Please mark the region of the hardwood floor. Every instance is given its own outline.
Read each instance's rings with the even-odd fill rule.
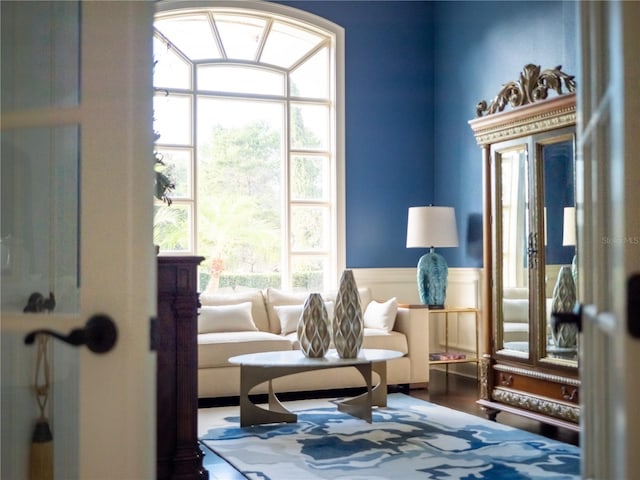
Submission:
[[[483,410],[475,403],[478,397],[478,388],[475,379],[452,374],[447,375],[443,372],[432,369],[430,373],[429,389],[412,390],[408,393],[413,397],[485,418]],[[502,411],[497,417],[497,422],[535,433],[570,444],[579,445],[579,433],[565,429],[553,427]],[[210,480],[241,480],[245,478],[232,467],[203,445],[202,449],[205,454],[203,465],[209,470]],[[212,406],[217,403],[206,402],[200,406]],[[301,395],[295,395],[290,398],[302,398]],[[221,404],[230,404],[228,400]],[[286,396],[281,397],[286,400]]]

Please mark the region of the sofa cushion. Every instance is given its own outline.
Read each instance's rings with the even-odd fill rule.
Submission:
[[[397,313],[398,305],[397,298],[394,297],[385,302],[378,302],[374,300],[371,301],[364,312],[364,328],[376,328],[389,332],[393,330]]]
[[[370,289],[366,287],[361,287],[363,288],[358,288],[358,291],[360,296],[361,306],[363,313],[365,312],[369,304],[372,300],[372,296],[371,291]]]
[[[233,305],[205,306],[201,306],[198,318],[198,333],[230,332],[247,331],[256,331],[258,330],[252,318],[251,310],[252,306],[251,301]]]
[[[510,322],[529,323],[529,303],[528,299],[509,299],[505,298],[503,301],[503,319],[504,323]]]
[[[509,287],[504,289],[503,298],[508,299],[525,299],[529,298],[529,289],[525,287]]]
[[[404,354],[408,354],[408,345],[406,336],[404,334],[394,331],[386,332],[380,329],[375,329],[365,328],[364,333],[363,348],[382,349],[387,349],[399,351]]]
[[[365,328],[364,331],[363,348],[384,349],[396,350],[406,354],[408,353],[408,344],[406,336],[403,334],[395,331],[387,332],[380,329],[371,329]],[[299,342],[297,338],[297,334],[294,332],[287,335],[286,337],[291,343],[293,349],[299,349]],[[330,347],[331,349],[335,348],[332,341]]]
[[[264,295],[268,317],[269,318],[270,330],[273,333],[281,333],[281,326],[279,317],[274,307],[276,306],[293,305],[303,305],[309,295],[309,292],[287,292],[270,287],[265,290]]]
[[[237,355],[273,351],[292,350],[292,344],[290,340],[285,337],[267,332],[256,331],[254,332],[239,332],[207,333],[198,335],[198,364],[199,368],[208,368],[224,366],[229,366],[228,358]]]
[[[201,306],[235,305],[246,302],[251,302],[251,310],[252,318],[257,328],[261,331],[269,331],[269,321],[266,310],[263,295],[261,291],[256,289],[253,289],[231,294],[206,294],[204,293],[200,295]]]

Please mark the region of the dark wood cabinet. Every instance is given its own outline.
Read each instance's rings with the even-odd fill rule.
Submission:
[[[199,446],[197,436],[197,319],[199,304],[199,295],[197,291],[197,267],[204,257],[184,256],[176,257],[158,256],[158,315],[156,326],[155,341],[157,353],[157,479],[162,480],[168,479],[201,480],[208,479],[209,475],[202,465],[203,454]]]
[[[570,316],[579,297],[578,291],[579,277],[576,265],[578,249],[575,238],[575,148],[576,98],[573,77],[556,68],[541,71],[540,67],[530,64],[525,66],[519,81],[507,83],[489,106],[485,101],[478,104],[478,118],[469,122],[482,152],[484,179],[484,275],[485,295],[483,299],[485,350],[481,365],[481,397],[478,402],[491,418],[504,411],[578,431],[580,412],[578,357],[579,338],[577,325],[556,322],[559,315]]]

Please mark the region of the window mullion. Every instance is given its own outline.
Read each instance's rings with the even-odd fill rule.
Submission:
[[[192,217],[189,225],[192,247],[189,252],[209,257],[220,247],[234,267],[227,272],[252,274],[256,272],[262,281],[269,278],[277,254],[280,272],[278,281],[285,290],[300,287],[309,280],[323,289],[334,287],[336,258],[343,258],[331,250],[343,244],[336,241],[336,188],[344,183],[336,179],[335,111],[335,43],[341,33],[332,26],[314,28],[312,18],[300,21],[251,9],[235,12],[248,17],[254,15],[265,21],[260,40],[249,42],[257,51],[229,59],[228,54],[244,51],[227,42],[235,37],[242,42],[243,34],[228,36],[215,15],[237,10],[209,8],[183,15],[176,11],[176,20],[196,14],[201,18],[208,17],[212,37],[201,28],[198,45],[185,31],[166,28],[168,38],[161,37],[191,68],[191,85],[180,83],[190,71],[173,55],[168,55],[164,67],[171,93],[192,97],[191,126],[191,171],[192,193],[190,198],[176,198],[176,203],[190,204]],[[274,56],[274,42],[286,42],[287,33],[293,52],[299,52],[297,58]],[[327,75],[331,85],[327,94],[313,87],[319,75]],[[233,70],[244,66],[265,71],[249,76],[242,71],[236,82]],[[182,47],[195,55],[189,59],[170,41],[177,39]],[[270,64],[259,62],[267,48],[271,50]],[[269,76],[267,70],[277,71],[284,75],[284,84],[273,75]],[[208,50],[220,51],[221,58],[208,58]],[[167,131],[187,133],[178,123]],[[182,77],[174,81],[174,64]],[[280,120],[282,124],[278,144],[276,133]],[[246,224],[238,225],[239,215],[247,219]],[[230,65],[217,71],[214,64]],[[165,113],[171,121],[172,110],[168,108]],[[324,60],[326,47],[329,51],[326,66]],[[205,71],[199,71],[199,65],[205,65]],[[274,250],[279,241],[280,252]],[[197,232],[211,228],[212,232]],[[186,182],[184,172],[180,179]],[[208,262],[202,265],[208,271]]]
[[[292,257],[291,252],[292,244],[291,221],[292,213],[291,206],[291,180],[290,176],[291,166],[291,146],[290,123],[290,111],[291,107],[289,97],[289,74],[285,75],[285,86],[286,98],[284,104],[284,152],[283,159],[284,163],[283,174],[283,202],[284,206],[283,211],[284,216],[283,221],[283,246],[282,253],[285,266],[282,279],[283,287],[292,287]]]
[[[191,201],[192,209],[191,233],[193,241],[192,252],[198,254],[199,247],[198,242],[198,192],[198,163],[198,158],[199,154],[197,146],[198,145],[197,128],[197,116],[199,99],[197,94],[198,90],[196,71],[197,65],[191,62],[192,74],[192,87],[193,89],[191,93],[193,98],[192,102],[191,141],[191,147],[193,150],[191,170],[192,174],[190,180],[192,182]]]

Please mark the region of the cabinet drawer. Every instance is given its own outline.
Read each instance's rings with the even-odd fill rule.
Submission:
[[[569,403],[579,405],[579,386],[575,385],[570,382],[555,381],[548,378],[535,378],[510,372],[495,371],[495,387],[501,387],[519,391],[532,395],[545,397],[551,399]],[[563,380],[559,378],[556,380]]]

